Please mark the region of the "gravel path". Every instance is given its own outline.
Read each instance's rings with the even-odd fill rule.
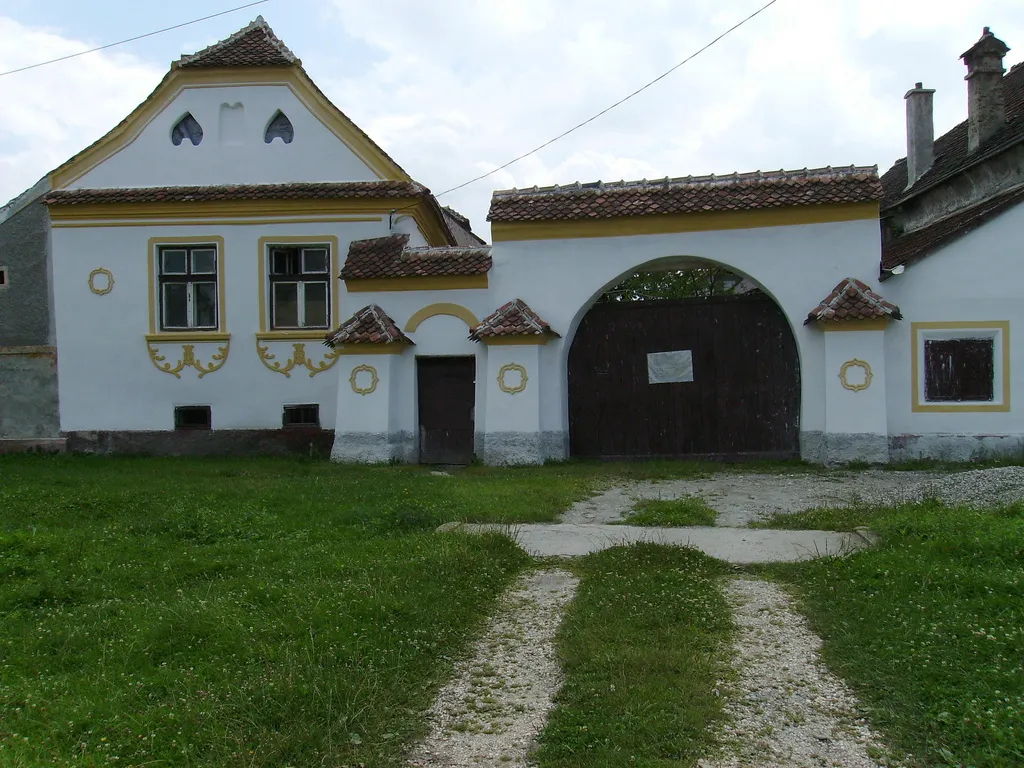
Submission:
[[[836,507],[860,503],[890,505],[936,498],[948,504],[983,506],[1024,501],[1024,467],[1008,467],[954,472],[869,470],[859,471],[838,470],[823,472],[789,473],[746,473],[722,472],[703,479],[634,483],[611,489],[595,497],[577,503],[562,516],[561,522],[579,524],[607,524],[627,518],[637,498],[674,499],[690,496],[701,496],[718,514],[716,526],[741,527],[777,512],[788,513],[816,507]]]
[[[496,614],[468,659],[457,666],[453,680],[442,689],[432,709],[432,729],[426,740],[415,748],[408,764],[412,766],[434,766],[452,768],[498,766],[522,767],[543,725],[562,677],[555,655],[554,637],[565,608],[574,595],[578,585],[577,578],[564,570],[544,570],[528,573],[503,598]]]
[[[735,697],[726,702],[726,711],[733,721],[722,736],[727,745],[723,757],[700,760],[698,768],[819,768],[837,766],[844,768],[872,768],[886,764],[868,756],[883,753],[877,736],[857,714],[857,701],[844,683],[827,671],[818,659],[821,640],[809,630],[803,617],[794,611],[786,594],[775,585],[760,579],[741,578],[732,581],[725,591],[734,608],[739,631],[734,649],[739,676]]]

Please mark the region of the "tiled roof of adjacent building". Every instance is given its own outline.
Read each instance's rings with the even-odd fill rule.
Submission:
[[[832,322],[862,320],[891,317],[895,319],[902,319],[899,308],[871,290],[869,286],[861,281],[851,278],[846,278],[836,286],[824,300],[808,314],[805,324],[817,321]]]
[[[299,60],[274,33],[262,16],[258,16],[253,22],[227,38],[195,53],[182,56],[171,66],[197,68],[283,66],[290,66]]]
[[[385,237],[356,241],[350,244],[347,258],[341,273],[343,279],[450,276],[466,276],[486,274],[491,267],[492,261],[489,246],[467,247],[408,247],[409,234],[398,234]]]
[[[324,343],[330,347],[346,344],[415,344],[398,327],[391,317],[376,304],[370,304],[358,311],[338,328],[327,334]]]
[[[466,247],[473,247],[487,245],[484,240],[472,232],[470,222],[468,218],[448,206],[442,206],[442,211],[446,222],[455,240],[455,245]]]
[[[883,244],[881,265],[883,270],[890,270],[897,266],[910,264],[919,260],[949,243],[965,235],[1019,203],[1024,203],[1024,185],[1015,189],[1002,193],[962,211],[958,212],[930,225],[894,239],[887,243]],[[887,279],[890,273],[884,272],[881,279]]]
[[[884,194],[882,204],[883,211],[907,199],[934,187],[946,180],[1024,141],[1024,62],[1015,65],[1003,77],[1004,98],[1007,123],[1002,129],[987,140],[979,149],[972,153],[968,152],[968,121],[965,120],[937,139],[933,145],[934,159],[933,165],[914,184],[909,190],[905,189],[907,182],[906,158],[899,159],[881,178]]]
[[[519,336],[546,336],[559,337],[559,334],[552,330],[549,324],[542,320],[525,302],[518,298],[505,304],[481,321],[472,331],[469,338],[478,341],[488,338]]]
[[[758,172],[720,176],[693,176],[640,181],[580,184],[539,188],[502,190],[493,194],[488,220],[495,222],[511,222],[597,219],[624,216],[638,216],[719,211],[736,211],[804,205],[869,202],[881,198],[881,190],[876,167],[850,167]]]
[[[46,194],[44,203],[65,205],[86,204],[172,202],[196,202],[242,200],[331,199],[342,198],[402,198],[426,196],[430,194],[426,188],[415,182],[388,180],[364,182],[306,182],[302,183],[130,188],[54,190]]]

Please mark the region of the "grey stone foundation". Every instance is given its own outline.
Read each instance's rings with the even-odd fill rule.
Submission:
[[[284,429],[224,430],[123,431],[79,431],[66,433],[66,449],[72,453],[95,454],[119,454],[165,456],[246,456],[287,455],[325,457],[329,456],[334,435],[333,431],[313,428],[288,428]]]
[[[0,347],[0,435],[0,439],[58,439],[60,434],[56,361],[56,350],[51,347]]]
[[[505,432],[492,432],[485,435],[483,459],[487,465],[529,465],[542,464],[546,461],[564,459],[566,455],[565,435],[561,432],[527,433]]]
[[[833,465],[855,462],[863,462],[871,464],[883,464],[889,462],[889,440],[887,435],[864,433],[827,433],[816,431],[800,433],[801,459],[813,463]]]
[[[415,463],[418,459],[418,450],[414,435],[408,432],[388,433],[345,432],[336,434],[330,456],[332,461],[360,463]]]
[[[889,436],[889,454],[892,461],[900,462],[921,459],[931,459],[954,462],[964,462],[998,458],[1024,458],[1024,435],[970,435],[943,433],[932,433],[919,435],[906,434]]]

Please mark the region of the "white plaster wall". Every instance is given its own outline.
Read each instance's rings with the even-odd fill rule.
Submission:
[[[540,430],[539,418],[541,397],[539,362],[539,346],[529,345],[488,346],[488,368],[485,375],[489,406],[487,423],[488,431],[498,433],[502,432],[521,433],[535,432]],[[498,382],[499,371],[505,364],[518,364],[527,370],[526,388],[521,392],[510,394],[501,389]],[[519,379],[517,374],[509,373],[505,384],[515,386]]]
[[[336,366],[338,385],[337,411],[338,415],[337,427],[338,431],[386,435],[389,430],[390,403],[393,380],[393,367],[398,359],[396,355],[343,355]],[[354,369],[361,365],[371,366],[376,372],[379,380],[373,392],[362,394],[355,391],[351,384],[350,377]],[[357,378],[357,384],[361,387],[367,386],[370,380],[368,372],[361,372]],[[334,423],[325,426],[335,427]]]
[[[238,85],[221,87],[183,89],[166,108],[155,117],[128,146],[72,183],[68,188],[100,188],[307,182],[371,181],[378,179],[368,166],[318,120],[286,85]],[[171,143],[172,128],[186,112],[190,112],[203,128],[204,138],[197,147],[186,138],[178,147]],[[279,108],[293,124],[295,140],[286,145],[279,139],[264,144],[264,130]],[[244,119],[234,136],[221,136],[221,104],[240,104],[244,106]]]
[[[825,334],[825,360],[826,428],[829,433],[855,434],[862,433],[887,435],[886,416],[886,385],[884,330],[870,331],[830,331]],[[843,364],[854,359],[866,362],[871,367],[872,379],[866,390],[854,391],[844,388],[840,376]],[[850,383],[860,383],[863,378],[860,368],[854,368],[849,373]]]
[[[886,334],[886,346],[889,432],[894,435],[946,433],[972,435],[1024,435],[1024,300],[1021,287],[1024,279],[1024,206],[1019,205],[905,270],[902,275],[892,277],[880,284],[881,294],[901,308],[905,320],[891,325]],[[911,322],[918,321],[1010,321],[1010,376],[1011,412],[913,412],[911,382],[912,346]]]
[[[258,239],[263,236],[338,236],[340,245],[339,266],[351,240],[387,235],[387,221],[237,226],[86,227],[53,229],[54,297],[59,358],[61,429],[66,430],[137,430],[172,429],[174,405],[211,404],[214,428],[280,428],[282,404],[319,403],[322,427],[334,428],[338,377],[344,358],[333,368],[312,378],[304,367],[294,369],[290,378],[268,370],[257,356],[255,334],[259,328],[259,273],[261,266]],[[213,234],[225,237],[226,330],[232,334],[229,357],[223,368],[198,379],[198,371],[186,367],[179,380],[156,369],[149,359],[144,337],[149,331],[148,269],[148,239],[155,236],[178,237],[194,235],[198,243]],[[116,281],[112,293],[96,296],[88,288],[88,274],[97,267],[110,269]],[[343,320],[366,303],[365,295],[347,296],[338,280],[334,289],[341,290],[339,316]],[[293,341],[273,341],[270,349],[282,362],[290,356]],[[306,342],[307,353],[318,362],[327,350],[318,341]],[[160,346],[172,364],[180,359],[181,343]],[[215,345],[197,344],[196,355],[206,364]]]

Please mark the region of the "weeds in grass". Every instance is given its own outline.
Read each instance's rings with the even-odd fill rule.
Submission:
[[[870,524],[883,536],[880,547],[847,557],[772,567],[768,571],[794,585],[814,629],[824,638],[824,658],[859,694],[874,725],[881,727],[899,750],[912,753],[926,765],[989,768],[1024,764],[1024,585],[1024,511],[1018,506],[983,511],[924,503],[871,511]]]
[[[594,767],[629,765],[694,765],[712,739],[710,727],[721,715],[722,700],[714,691],[725,675],[733,626],[730,610],[721,591],[720,578],[728,567],[695,550],[649,544],[605,550],[582,559],[575,570],[582,575],[580,588],[564,619],[557,643],[567,678],[541,738],[537,759],[543,768]]]
[[[639,499],[634,506],[634,512],[624,519],[615,523],[625,525],[674,527],[689,526],[714,526],[717,514],[700,496],[687,496],[675,499]]]

